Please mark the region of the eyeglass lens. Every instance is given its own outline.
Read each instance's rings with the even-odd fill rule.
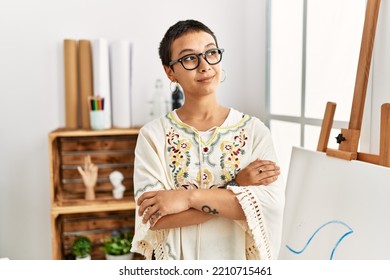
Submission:
[[[203,54],[189,54],[191,55],[184,56],[180,61],[185,69],[190,70],[192,70],[198,67],[200,63],[200,56]],[[203,57],[210,65],[214,65],[220,62],[222,57],[222,51],[219,49],[212,49],[205,52]]]

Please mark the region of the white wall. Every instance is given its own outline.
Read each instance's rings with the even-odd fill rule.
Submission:
[[[257,116],[264,116],[265,72],[265,0],[200,0],[195,2],[186,0],[63,0],[0,0],[0,257],[8,257],[12,259],[51,259],[49,163],[47,136],[49,132],[64,125],[64,94],[62,42],[64,38],[78,39],[91,39],[102,37],[112,40],[125,38],[134,41],[134,107],[133,124],[143,124],[147,118],[147,102],[153,93],[155,78],[163,77],[167,90],[168,86],[158,56],[157,47],[166,29],[180,19],[193,18],[201,20],[212,28],[218,37],[220,45],[226,49],[223,61],[224,68],[227,73],[227,80],[220,86],[220,102]],[[371,135],[372,151],[376,150],[379,143],[379,106],[385,102],[390,102],[390,55],[386,52],[390,47],[390,20],[385,16],[390,15],[390,3],[382,0],[375,45],[375,51],[372,72],[372,102]]]
[[[51,259],[49,162],[47,133],[64,125],[63,39],[93,39],[101,37],[109,40],[128,39],[134,43],[133,125],[141,125],[146,121],[149,108],[147,102],[153,93],[155,78],[163,78],[168,91],[168,83],[158,57],[158,45],[167,28],[180,19],[194,18],[204,22],[217,34],[220,46],[225,48],[223,65],[228,76],[220,88],[220,102],[257,116],[262,116],[265,79],[264,75],[265,59],[265,0],[199,0],[195,2],[186,0],[63,0],[0,0],[0,184],[0,257],[8,257],[12,259]]]

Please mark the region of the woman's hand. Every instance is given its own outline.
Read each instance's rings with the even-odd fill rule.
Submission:
[[[237,174],[235,179],[239,186],[251,186],[264,185],[266,186],[276,181],[280,174],[280,167],[276,165],[273,161],[257,159],[251,163]]]
[[[150,222],[151,227],[162,217],[166,215],[178,213],[182,212],[190,208],[189,204],[189,200],[190,190],[161,190],[159,191],[152,191],[143,193],[138,199],[137,203],[139,206],[138,215],[143,216],[143,223]]]

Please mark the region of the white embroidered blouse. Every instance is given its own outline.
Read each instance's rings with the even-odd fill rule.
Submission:
[[[204,136],[194,128],[180,121],[175,112],[150,122],[140,129],[135,152],[134,181],[135,200],[145,191],[184,188],[220,188],[235,177],[239,170],[245,167],[257,158],[278,162],[269,129],[258,119],[231,108],[227,120],[219,127],[215,127],[205,141]],[[137,215],[138,205],[136,209],[136,225],[131,251],[139,253],[151,260],[153,253],[157,259],[276,259],[280,248],[285,194],[285,186],[281,175],[277,181],[267,186],[248,186],[228,187],[236,196],[246,216],[246,220],[236,221],[221,217],[215,217],[201,224],[179,228],[151,231],[149,223],[142,224],[142,218]]]

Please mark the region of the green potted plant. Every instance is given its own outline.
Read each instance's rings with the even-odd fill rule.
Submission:
[[[91,259],[90,252],[91,254],[92,246],[92,242],[88,237],[84,236],[80,236],[76,238],[72,244],[71,249],[72,253],[76,258],[76,260],[87,260]]]
[[[131,250],[132,236],[129,231],[113,231],[111,235],[103,238],[103,244],[101,248],[105,254],[107,260],[116,260],[120,259],[124,260],[128,260],[133,258],[133,253],[129,251]]]

